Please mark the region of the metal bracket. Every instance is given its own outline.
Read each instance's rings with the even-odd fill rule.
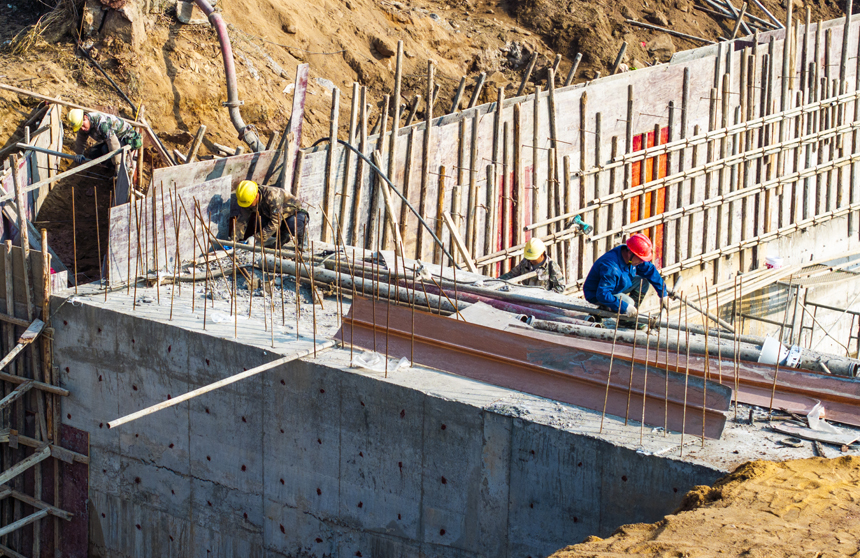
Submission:
[[[244,105],[244,101],[238,100],[240,101],[230,102],[231,101],[222,102],[222,106],[232,108],[238,107]]]

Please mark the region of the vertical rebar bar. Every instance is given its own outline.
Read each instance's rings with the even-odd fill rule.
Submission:
[[[630,404],[634,371],[635,367],[635,354],[637,339],[637,332],[638,328],[634,324],[633,333],[633,346],[631,354],[631,361],[630,374],[625,415],[625,427],[628,423]],[[621,306],[621,302],[619,299],[619,311]]]
[[[734,336],[734,394],[735,398],[734,411],[734,420],[737,421],[738,400],[739,382],[739,341],[740,329],[738,325],[739,306],[741,301],[739,297],[739,282],[743,280],[736,273],[734,285],[734,297],[735,301],[734,310],[734,327],[735,331]]]
[[[784,312],[783,320],[780,328],[780,332],[778,342],[777,354],[772,387],[768,411],[768,420],[770,420],[772,415],[773,403],[775,395],[775,391],[779,369],[780,361],[782,358],[782,345],[784,332],[788,309],[792,295],[793,275],[792,273],[790,280],[787,293],[787,297]]]
[[[77,258],[76,235],[76,219],[75,196],[75,187],[71,186],[71,193],[72,217],[73,239],[73,260],[74,280],[75,294],[78,294],[78,275]],[[24,212],[24,208],[17,208],[20,212]]]
[[[705,332],[704,370],[703,393],[702,422],[702,447],[704,447],[705,439],[705,424],[707,404],[707,383],[710,378],[709,372],[710,362],[710,356],[708,347],[710,334],[709,333],[709,321],[703,313],[701,316]],[[710,313],[710,309],[709,302],[706,297],[706,313]],[[697,285],[697,290],[698,300],[701,301],[701,292]],[[705,282],[706,288],[708,283]]]
[[[650,346],[650,328],[646,333],[646,349],[644,367],[643,389],[642,400],[641,420],[640,425],[640,445],[643,445],[644,433],[644,427],[647,391],[647,374]],[[647,315],[648,323],[651,323],[650,316],[650,311]],[[659,339],[658,341],[657,352],[659,351]]]
[[[685,434],[688,392],[689,369],[690,359],[690,333],[688,325],[689,321],[689,309],[686,297],[684,297],[684,305],[682,305],[684,312],[684,323],[686,350],[685,367],[685,372],[684,393],[682,413],[681,438],[680,445],[680,457],[683,457],[684,438]],[[680,328],[679,330],[679,338],[680,336]]]
[[[233,298],[232,303],[233,307],[234,327],[234,338],[238,338],[238,314],[237,283],[237,243],[236,226],[237,218],[234,216],[232,226],[233,246],[232,255],[233,271],[232,269],[233,280],[232,284]]]
[[[309,276],[310,276],[311,299],[312,305],[313,335],[314,357],[315,359],[317,355],[316,346],[316,313],[315,309],[316,305],[316,296],[314,274],[313,266],[311,265]],[[310,257],[311,263],[313,262],[314,250],[314,241],[310,241]]]
[[[610,356],[610,362],[607,376],[607,380],[600,427],[599,433],[602,434],[608,399],[608,394],[610,386],[611,376],[614,360],[614,356],[620,317],[620,310],[621,306],[619,301],[619,305],[616,316],[612,348]]]
[[[99,268],[99,274],[100,282],[105,288],[101,262],[100,233],[99,219],[98,206],[98,196],[97,187],[98,186],[94,185],[94,198],[95,216],[97,247],[97,261]]]

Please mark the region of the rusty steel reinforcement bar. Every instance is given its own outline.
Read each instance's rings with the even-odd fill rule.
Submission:
[[[821,401],[826,410],[828,419],[855,426],[860,426],[860,383],[850,378],[835,376],[784,367],[780,368],[774,402],[775,407],[804,414],[808,413],[817,402]],[[774,366],[741,360],[738,364],[739,402],[768,408],[773,384]],[[608,357],[612,351],[612,343],[605,341],[587,341],[534,330],[523,326],[514,326],[507,331],[516,332],[532,341],[543,340],[554,342],[571,350],[587,350],[597,352]],[[712,356],[708,359],[711,382],[708,386],[709,392],[715,382],[728,386],[734,383],[733,353],[731,358],[723,358],[722,375],[718,363],[721,359]],[[634,355],[636,362],[645,362],[645,350],[640,347],[633,352],[633,346],[617,344],[614,351],[616,360],[621,359],[629,362]],[[690,356],[690,374],[702,378],[705,372],[705,357],[701,355]],[[668,365],[669,370],[683,370],[686,366],[686,357],[682,355],[670,358]],[[656,362],[649,360],[649,365],[664,369],[667,365],[664,352],[663,359]]]
[[[344,292],[350,292],[354,284],[357,291],[367,294],[374,294],[378,291],[379,296],[389,299],[395,299],[405,303],[411,303],[414,298],[414,303],[421,307],[435,308],[447,313],[453,313],[457,310],[465,309],[470,303],[458,302],[456,310],[450,298],[431,295],[425,296],[423,292],[409,293],[404,288],[398,287],[391,283],[361,278],[315,266],[307,266],[300,269],[297,276],[295,262],[267,255],[266,264],[269,268],[273,269],[280,265],[280,271],[290,275],[310,278],[310,272],[313,272],[314,280],[333,285],[340,284]]]
[[[484,327],[423,312],[416,312],[413,325],[411,309],[378,301],[375,306],[377,318],[386,313],[385,325],[374,323],[370,316],[373,310],[372,302],[364,297],[356,297],[337,335],[339,339],[350,338],[358,346],[383,352],[387,342],[389,358],[410,357],[414,341],[414,362],[480,381],[600,411],[603,407],[610,358],[593,351],[578,350],[542,339]],[[669,371],[670,387],[667,398],[661,381],[652,381],[645,395],[645,425],[664,426],[664,410],[668,404],[668,428],[681,432],[683,417],[684,375]],[[635,364],[626,371],[613,371],[610,381],[607,413],[624,417],[629,384],[634,395],[631,410],[635,417],[642,413],[645,366]],[[732,393],[730,388],[707,381],[707,404],[704,408],[705,436],[718,439],[724,427]],[[683,426],[689,431],[701,432],[703,419],[702,406],[706,383],[700,378],[690,378],[689,390],[691,403]],[[665,369],[648,369],[652,377],[665,377]]]
[[[818,374],[822,372],[829,374],[824,368],[838,376],[853,377],[858,369],[858,361],[847,357],[816,352],[804,349],[801,354],[798,368],[806,372]],[[580,338],[611,342],[612,334],[611,330],[584,326],[577,324],[559,323],[551,318],[550,320],[530,319],[523,322],[535,328]],[[742,361],[757,362],[761,352],[762,342],[749,342],[739,336],[737,353]],[[734,335],[726,334],[720,338],[727,341],[729,345],[723,345],[722,354],[720,354],[719,342],[714,343],[708,347],[708,353],[717,357],[728,354],[734,354]],[[632,344],[635,338],[638,344],[644,343],[647,335],[643,332],[619,331],[618,342]],[[695,340],[690,343],[692,353],[705,354],[705,345],[703,341]],[[679,344],[677,340],[669,340],[668,346],[671,350],[684,349],[687,344],[682,338]],[[704,331],[693,331],[701,326],[686,326],[693,333],[704,335]],[[663,339],[660,344],[660,348],[666,348],[667,342]],[[665,320],[658,323],[658,327],[666,327]],[[676,329],[675,324],[671,324],[669,328]]]

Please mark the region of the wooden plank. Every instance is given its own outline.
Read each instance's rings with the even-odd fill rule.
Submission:
[[[442,212],[443,218],[447,226],[456,247],[462,256],[466,264],[469,271],[473,273],[479,273],[479,271],[472,260],[471,256],[452,219],[450,213],[446,212]]]
[[[427,97],[424,134],[424,140],[422,144],[422,155],[421,178],[420,194],[418,211],[422,218],[426,218],[426,206],[429,187],[430,157],[433,123],[433,106],[430,100],[432,96],[434,88],[435,66],[432,61],[428,61],[427,74]],[[422,227],[418,227],[415,254],[415,259],[422,259],[425,247],[425,232]]]
[[[51,515],[58,517],[67,521],[71,521],[72,517],[72,514],[47,503],[15,490],[12,490],[6,487],[6,492],[1,496],[10,496],[23,502],[37,509],[46,511]]]
[[[28,457],[5,470],[0,475],[0,485],[4,485],[12,479],[21,474],[33,466],[50,457],[51,451],[48,444],[43,444],[41,448]]]
[[[3,398],[0,402],[0,410],[5,409],[6,407],[14,402],[34,387],[34,383],[32,380],[21,384],[8,395]],[[0,362],[0,370],[4,367]],[[19,347],[23,347],[20,344]]]
[[[287,163],[285,184],[295,184],[294,178],[296,162],[301,148],[302,130],[303,126],[305,102],[308,82],[309,68],[309,64],[305,63],[298,66],[296,71],[295,86],[293,93],[293,100],[291,113],[289,134],[292,139],[290,143]],[[297,195],[295,189],[292,194]]]
[[[46,510],[41,510],[4,527],[0,528],[0,536],[4,536],[21,528],[45,517],[50,513]]]

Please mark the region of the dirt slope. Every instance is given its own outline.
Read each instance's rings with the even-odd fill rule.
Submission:
[[[662,557],[686,556],[813,557],[856,556],[860,550],[860,457],[844,457],[832,460],[817,458],[776,463],[761,461],[746,463],[711,487],[699,487],[689,493],[680,511],[654,524],[639,524],[623,526],[610,538],[603,540],[595,537],[555,553],[551,558],[614,556]]]
[[[401,0],[222,0],[218,6],[229,25],[235,51],[243,116],[266,136],[283,128],[289,115],[290,95],[282,92],[293,81],[296,66],[304,61],[311,65],[311,85],[307,108],[304,146],[326,135],[330,106],[329,82],[342,90],[340,123],[347,123],[353,81],[368,85],[372,126],[378,118],[383,95],[393,90],[394,58],[391,53],[398,39],[404,40],[406,53],[403,104],[425,90],[427,59],[437,63],[436,77],[442,87],[436,112],[447,111],[461,75],[470,76],[466,99],[477,73],[489,73],[493,85],[485,89],[484,102],[495,96],[495,87],[508,85],[507,96],[514,94],[532,51],[542,54],[532,79],[545,85],[546,69],[557,53],[563,56],[559,74],[565,76],[577,51],[584,54],[577,81],[594,77],[599,70],[605,76],[623,40],[629,43],[627,62],[632,68],[668,58],[674,50],[692,49],[694,43],[626,25],[625,18],[663,20],[674,29],[711,39],[731,33],[731,22],[696,10],[691,0]],[[175,4],[167,0],[132,1],[123,9],[135,23],[119,19],[88,32],[82,22],[83,0],[24,0],[0,5],[0,81],[17,85],[130,116],[130,108],[75,48],[74,39],[83,30],[84,43],[95,47],[94,55],[135,103],[142,103],[151,122],[169,146],[184,150],[198,125],[207,124],[209,140],[231,146],[239,144],[222,103],[226,98],[222,65],[214,31],[207,25],[184,25],[177,21]],[[21,105],[32,102],[0,91],[0,146],[9,143],[23,114]],[[41,17],[42,23],[51,18],[47,5],[58,1],[62,8],[39,41],[9,41]],[[810,1],[814,19],[840,16],[842,5]],[[785,9],[775,0],[764,2],[781,19]],[[103,4],[122,5],[124,0],[100,0]],[[800,15],[800,0],[793,0]]]

